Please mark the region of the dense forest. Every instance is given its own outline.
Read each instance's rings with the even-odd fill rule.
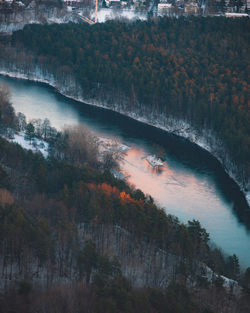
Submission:
[[[250,143],[249,84],[248,80],[249,70],[249,39],[250,21],[246,19],[237,19],[215,18],[181,18],[175,19],[165,18],[144,22],[126,23],[110,21],[104,24],[97,24],[93,26],[73,24],[43,26],[39,25],[26,25],[24,30],[13,33],[13,44],[19,50],[26,49],[38,58],[36,62],[46,64],[50,67],[59,68],[63,73],[72,72],[82,87],[85,94],[94,94],[101,85],[106,92],[113,91],[120,92],[129,99],[126,109],[133,112],[133,108],[140,106],[145,115],[155,113],[161,116],[172,116],[189,122],[198,129],[213,130],[217,137],[223,140],[227,150],[235,162],[243,166],[243,176],[242,180],[247,182],[249,178]]]
[[[89,157],[86,148],[80,158],[74,157],[80,151],[73,148],[79,145],[74,131],[74,140],[66,140],[72,137],[69,132],[63,135],[59,133],[53,139],[49,138],[51,152],[47,159],[42,154],[22,149],[18,144],[11,143],[5,139],[11,131],[20,131],[20,117],[16,116],[9,100],[9,94],[6,87],[0,87],[0,94],[0,148],[0,267],[1,271],[0,288],[0,312],[96,312],[133,312],[137,309],[141,312],[224,312],[237,312],[236,308],[246,313],[250,280],[249,269],[241,274],[237,255],[226,257],[218,249],[210,247],[208,234],[198,221],[190,221],[185,225],[179,222],[177,218],[167,214],[155,204],[153,199],[139,190],[134,189],[125,182],[117,179],[106,169]],[[226,286],[222,274],[240,282],[242,289],[232,281]],[[32,126],[30,122],[26,126],[26,135],[31,136]],[[92,147],[91,139],[85,140],[83,145]],[[86,138],[90,137],[85,128]],[[43,132],[43,138],[48,135]]]

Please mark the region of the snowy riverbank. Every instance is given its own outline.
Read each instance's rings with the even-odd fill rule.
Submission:
[[[185,138],[191,142],[196,144],[209,152],[219,160],[230,177],[236,181],[245,196],[248,203],[250,206],[250,192],[246,190],[247,186],[249,190],[249,179],[246,185],[239,178],[237,165],[231,161],[226,152],[222,142],[214,136],[212,132],[204,129],[199,132],[195,129],[187,122],[182,120],[178,120],[171,117],[156,116],[152,114],[151,115],[143,116],[135,112],[128,112],[119,105],[111,105],[105,101],[101,102],[95,99],[87,99],[83,97],[80,89],[76,82],[72,82],[78,91],[75,93],[70,90],[70,87],[60,86],[60,88],[53,74],[45,76],[41,70],[37,70],[26,74],[19,71],[14,71],[0,70],[1,75],[45,83],[57,89],[60,93],[69,98],[85,103],[114,111],[149,125],[159,128],[168,132]]]
[[[13,138],[9,139],[10,138],[6,138],[8,141],[19,144],[21,147],[27,150],[30,150],[37,153],[37,152],[41,152],[44,157],[47,158],[48,156],[48,148],[49,144],[46,141],[36,138],[29,140],[25,138],[25,133],[21,132],[14,134]]]

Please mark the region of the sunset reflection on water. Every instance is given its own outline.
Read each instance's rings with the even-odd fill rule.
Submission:
[[[147,162],[145,158],[147,155],[144,150],[133,147],[131,150],[127,151],[125,158],[121,165],[122,171],[129,173],[128,182],[140,189],[146,194],[148,194],[152,196],[160,206],[164,207],[167,213],[175,214],[180,217],[185,221],[192,218],[202,218],[206,217],[220,218],[221,212],[217,208],[218,197],[209,183],[209,178],[203,179],[201,175],[192,173],[192,171],[184,166],[181,167],[171,160],[166,159],[162,168],[154,168]],[[203,204],[204,202],[209,203],[209,211],[205,210]],[[200,199],[195,203],[193,199]]]

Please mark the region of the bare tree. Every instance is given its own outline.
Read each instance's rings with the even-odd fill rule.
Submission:
[[[26,120],[26,116],[23,113],[19,112],[17,114],[17,120],[18,130],[21,131],[25,131],[27,124]]]
[[[0,127],[4,128],[7,127],[14,126],[15,120],[15,116],[14,109],[11,104],[10,99],[10,90],[8,85],[6,84],[0,84]]]
[[[87,126],[77,125],[79,126],[72,126],[65,128],[64,133],[64,137],[66,141],[66,145],[64,149],[64,155],[65,159],[79,166],[85,163],[87,163],[93,166],[97,166],[99,162],[98,161],[98,147],[97,138],[93,134],[88,128]]]

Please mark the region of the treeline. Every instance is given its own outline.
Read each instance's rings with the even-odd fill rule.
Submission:
[[[123,277],[118,275],[108,276],[104,271],[100,271],[95,277],[92,283],[86,286],[80,283],[71,285],[57,286],[45,291],[36,290],[24,281],[20,282],[17,290],[11,290],[5,297],[5,299],[0,299],[0,313],[12,312],[13,313],[64,313],[75,312],[84,313],[88,312],[93,313],[132,313],[136,312],[151,313],[213,313],[217,312],[226,313],[240,312],[244,313],[248,313],[248,306],[247,297],[241,299],[237,304],[218,286],[214,289],[214,293],[206,293],[206,298],[201,293],[201,296],[195,296],[183,285],[176,283],[171,283],[164,291],[156,288],[132,288],[128,281]],[[214,305],[214,309],[210,309],[212,301]],[[224,308],[221,304],[224,300]],[[209,306],[206,302],[211,301]],[[233,308],[237,305],[237,309]]]
[[[10,102],[10,91],[7,85],[1,84],[0,85],[0,133],[5,132],[8,127],[14,127],[16,122],[16,118],[14,110]]]
[[[21,45],[31,51],[45,63],[54,64],[69,72],[73,70],[85,93],[92,92],[101,83],[107,90],[120,90],[132,100],[126,109],[131,110],[140,102],[148,112],[153,112],[185,119],[199,129],[213,129],[219,138],[222,139],[234,160],[244,165],[249,177],[250,144],[249,132],[249,85],[248,81],[249,65],[248,51],[249,47],[249,35],[250,23],[249,19],[203,18],[190,18],[172,19],[166,18],[144,22],[124,23],[111,21],[104,24],[97,24],[93,26],[72,24],[43,26],[37,25],[28,25],[24,29],[13,34],[13,45]]]

